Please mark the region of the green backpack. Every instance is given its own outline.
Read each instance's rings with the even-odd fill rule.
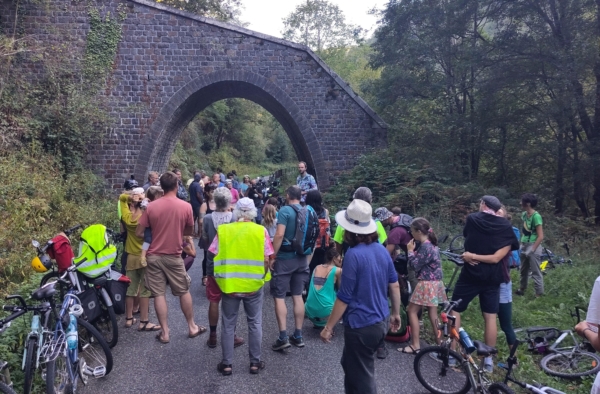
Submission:
[[[82,233],[80,238],[79,255],[73,261],[77,265],[77,270],[89,278],[96,278],[109,270],[111,265],[115,260],[117,254],[117,250],[116,246],[109,242],[109,238],[105,226],[101,224],[95,224],[86,228]]]

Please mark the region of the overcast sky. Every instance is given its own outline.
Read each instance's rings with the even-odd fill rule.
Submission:
[[[248,28],[263,33],[278,37],[281,37],[281,32],[283,28],[282,20],[295,10],[297,6],[306,0],[242,0],[244,8],[240,19],[244,22],[249,22]],[[371,35],[375,27],[377,19],[373,15],[368,15],[368,11],[374,7],[381,9],[388,0],[328,0],[332,3],[337,5],[344,13],[347,22],[351,24],[355,24],[370,30],[369,35]]]

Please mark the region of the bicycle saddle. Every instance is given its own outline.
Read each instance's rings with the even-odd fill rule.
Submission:
[[[41,287],[32,293],[31,298],[35,300],[43,300],[48,299],[53,297],[56,292],[56,291],[54,287],[55,283],[51,282]]]
[[[485,357],[497,354],[497,349],[493,347],[489,346],[482,342],[474,339],[473,343],[476,348],[478,357],[479,356],[483,356]]]

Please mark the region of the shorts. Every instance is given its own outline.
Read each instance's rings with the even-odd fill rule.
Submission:
[[[207,276],[206,289],[206,295],[209,302],[214,303],[219,303],[221,300],[222,292],[219,287],[214,276]]]
[[[200,215],[200,205],[196,206],[197,205],[190,205],[192,206],[193,218],[195,222],[199,217]]]
[[[151,296],[151,292],[146,288],[145,284],[146,268],[138,268],[140,269],[130,270],[126,271],[126,275],[131,281],[127,290],[126,296],[134,297],[138,296],[144,298],[148,298]]]
[[[502,304],[512,303],[512,282],[507,282],[509,283],[504,283],[500,284],[499,297],[499,303]]]
[[[309,266],[307,256],[297,256],[291,259],[280,259],[276,260],[272,274],[272,278],[270,284],[270,294],[275,298],[284,299],[288,288],[292,296],[300,296],[308,283],[309,277]]]
[[[461,313],[465,311],[470,303],[475,297],[479,296],[481,312],[491,314],[497,314],[499,309],[499,303],[500,285],[487,285],[467,283],[459,280],[456,285],[452,297],[452,301],[462,300],[460,304],[454,308],[454,311]]]
[[[151,293],[153,297],[161,296],[165,296],[167,281],[174,296],[182,296],[189,292],[190,280],[185,270],[183,260],[180,256],[168,255],[149,255],[147,258],[147,263],[145,279],[146,286]]]

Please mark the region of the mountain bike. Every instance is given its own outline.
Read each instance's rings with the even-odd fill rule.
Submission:
[[[512,373],[513,368],[517,363],[517,359],[515,356],[516,351],[521,341],[517,340],[511,348],[509,356],[506,365],[499,364],[500,367],[506,369],[506,374],[503,382],[507,385],[509,381],[516,384],[522,388],[527,390],[531,393],[538,394],[567,394],[551,387],[541,385],[535,381],[533,385],[527,383],[516,380]]]
[[[451,262],[455,265],[450,281],[445,285],[445,292],[448,297],[454,289],[455,282],[457,279],[458,274],[464,265],[461,254],[465,251],[464,244],[465,239],[463,235],[457,235],[452,238],[448,246],[448,248],[444,250],[440,250],[440,254],[442,258]],[[439,244],[444,243],[448,238],[447,234],[440,239]]]
[[[77,271],[77,267],[72,265],[65,270],[68,274],[68,281],[58,281],[59,290],[56,302],[58,303],[62,302],[67,291],[73,286],[80,298],[85,297],[85,316],[89,322],[93,324],[104,337],[111,348],[117,344],[118,340],[118,323],[112,300],[107,289],[107,281],[111,278],[108,272],[97,278],[89,278]],[[52,240],[49,240],[42,248],[38,242],[34,240],[33,245],[37,249],[39,259],[46,259],[49,263],[50,259],[47,253],[48,248],[53,246]],[[52,264],[52,270],[44,275],[39,286],[43,286],[52,280],[56,280],[61,274]],[[118,242],[120,239],[121,235],[108,229],[107,230],[112,240]],[[82,227],[80,224],[69,229],[63,232],[68,236],[78,229]],[[115,260],[118,261],[118,254]]]
[[[62,305],[56,316],[56,325],[54,329],[52,338],[45,346],[42,352],[47,361],[46,368],[46,384],[47,394],[64,393],[76,393],[79,379],[85,386],[90,377],[98,378],[108,375],[112,369],[113,363],[112,354],[108,344],[92,324],[81,318],[83,311],[80,301],[75,293],[74,289],[70,289],[65,295]],[[50,282],[36,291],[36,297],[48,300],[52,305],[54,299],[56,282]],[[76,319],[76,336],[72,330],[71,321],[72,315]]]
[[[15,299],[19,301],[19,305],[5,305],[3,309],[11,313],[11,317],[14,319],[28,312],[33,312],[31,324],[31,330],[28,334],[25,340],[22,362],[22,368],[24,372],[24,384],[23,393],[28,394],[32,393],[32,386],[36,370],[42,368],[42,374],[44,373],[45,361],[41,356],[42,350],[50,336],[51,332],[48,328],[52,321],[52,308],[49,302],[45,301],[38,305],[27,305],[22,296],[18,295],[12,295],[6,298],[8,300]],[[32,296],[36,301],[36,298]]]
[[[525,333],[525,341],[529,344],[528,349],[544,354],[549,353],[540,360],[540,365],[544,372],[550,375],[570,379],[596,374],[600,371],[600,356],[594,353],[590,344],[586,340],[580,341],[572,330],[563,330],[553,327],[536,327],[521,329],[515,329],[518,338],[523,338]],[[575,312],[571,312],[571,316],[577,318],[577,324],[581,319],[580,311],[585,309],[575,306]],[[554,344],[550,342],[555,339]]]
[[[565,264],[570,266],[574,265],[571,259],[560,256],[555,255],[552,251],[545,247],[542,247],[542,251],[540,268],[543,273],[548,269],[556,268],[556,266]],[[564,243],[562,246],[565,250],[568,256],[570,257],[570,249],[568,244]]]
[[[472,341],[472,345],[462,340],[459,332],[456,328],[456,318],[449,314],[462,300],[444,302],[439,327],[439,335],[445,337],[439,346],[431,346],[421,350],[416,356],[414,362],[415,374],[422,385],[433,394],[465,394],[472,389],[475,394],[515,394],[505,383],[490,381],[483,370],[485,357],[497,354],[497,350],[479,341]],[[459,344],[459,351],[451,350],[451,345],[454,340]],[[476,351],[477,357],[481,359],[478,365],[471,354]]]

